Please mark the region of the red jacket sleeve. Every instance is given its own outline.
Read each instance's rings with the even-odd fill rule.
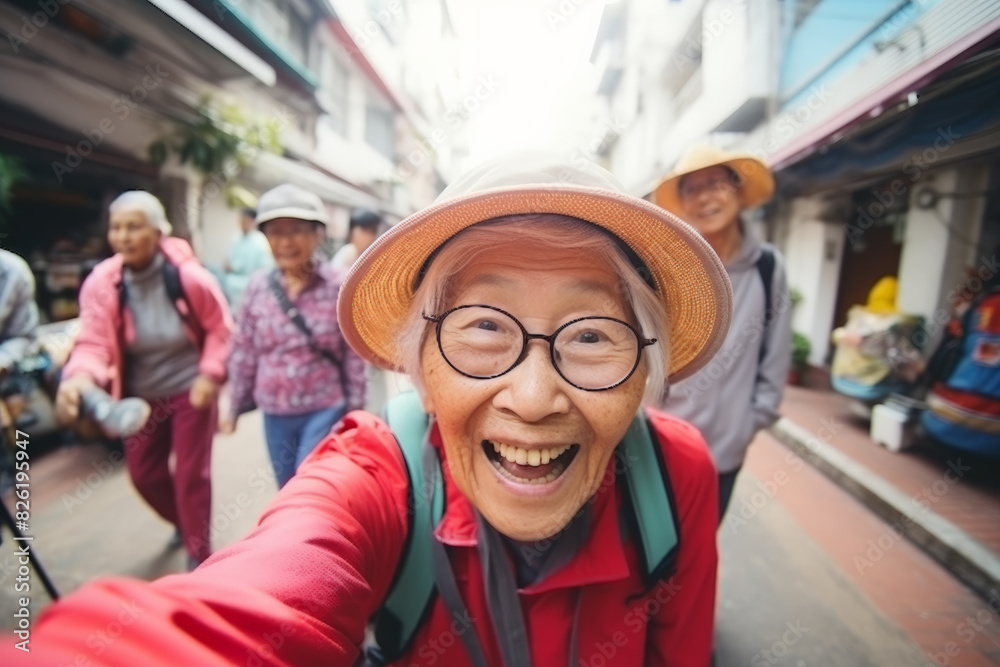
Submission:
[[[710,664],[713,644],[718,559],[716,533],[718,518],[718,476],[711,454],[698,430],[684,421],[650,409],[650,416],[663,448],[679,517],[679,551],[675,576],[660,584],[653,594],[662,604],[660,613],[651,618],[647,636],[646,665],[678,667],[705,667]]]
[[[137,666],[307,665],[351,666],[357,658],[367,622],[387,593],[406,536],[408,488],[403,460],[388,428],[370,415],[355,412],[345,418],[339,430],[318,447],[263,514],[256,529],[246,539],[217,553],[193,573],[167,577],[152,583],[117,578],[90,584],[46,609],[31,632],[30,654],[14,649],[10,640],[0,650],[0,664],[46,665],[73,664]]]

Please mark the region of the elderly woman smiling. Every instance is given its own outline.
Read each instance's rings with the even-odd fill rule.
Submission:
[[[81,414],[81,395],[94,385],[107,390],[116,398],[135,395],[156,405],[152,418],[141,431],[124,437],[125,459],[136,490],[159,515],[177,528],[174,541],[186,546],[189,568],[205,560],[211,552],[211,447],[217,424],[216,393],[225,378],[232,322],[224,296],[214,278],[200,265],[187,241],[170,236],[171,228],[160,201],[149,192],[133,190],[123,193],[109,205],[108,242],[116,254],[96,266],[81,288],[81,327],[58,390],[57,409],[62,423],[75,423]]]
[[[732,295],[721,264],[697,233],[664,210],[624,194],[611,175],[593,165],[582,171],[532,155],[486,164],[460,178],[430,207],[396,226],[364,252],[345,279],[337,304],[346,340],[370,363],[411,373],[419,393],[392,399],[384,421],[353,411],[307,459],[246,540],[219,553],[193,573],[146,584],[120,581],[96,583],[52,607],[33,630],[32,641],[54,659],[68,660],[80,651],[94,664],[124,664],[140,655],[142,664],[354,665],[361,658],[374,665],[708,665],[711,653],[716,573],[716,475],[707,447],[692,426],[641,405],[659,399],[667,381],[689,375],[709,360],[727,331]],[[144,610],[101,655],[81,645],[81,638],[119,612],[124,599]]]

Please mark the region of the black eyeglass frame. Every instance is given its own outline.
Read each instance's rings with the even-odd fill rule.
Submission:
[[[529,333],[518,319],[510,313],[498,307],[484,304],[467,304],[452,308],[437,316],[422,314],[424,319],[435,323],[437,341],[439,352],[448,365],[461,375],[474,379],[493,379],[507,374],[524,361],[527,356],[529,341],[535,339],[543,340],[548,343],[550,358],[553,367],[562,379],[575,388],[585,391],[605,391],[621,385],[633,375],[640,362],[644,348],[657,342],[655,338],[649,339],[629,323],[615,318],[604,316],[587,316],[574,319],[562,324],[551,334]],[[555,338],[566,328],[581,321],[594,319],[612,321],[623,325],[631,331],[636,339],[638,346],[635,362],[625,377],[613,384],[597,388],[582,387],[569,380],[560,369],[555,357]],[[516,323],[522,334],[523,339],[520,354],[510,366],[501,372],[485,376],[470,374],[456,367],[444,352],[441,337],[442,324],[447,316],[456,311],[474,307],[490,309],[506,316]]]

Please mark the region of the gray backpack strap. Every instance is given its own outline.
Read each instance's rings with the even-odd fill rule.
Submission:
[[[425,485],[425,476],[433,472],[424,469],[423,450],[430,422],[416,392],[406,392],[395,397],[386,404],[386,421],[395,435],[406,464],[409,481],[409,526],[407,536],[390,591],[373,620],[377,648],[370,648],[368,658],[374,664],[388,664],[401,656],[430,612],[435,592],[432,546],[432,530],[444,514],[444,490],[440,474],[433,475],[433,498],[428,501]]]

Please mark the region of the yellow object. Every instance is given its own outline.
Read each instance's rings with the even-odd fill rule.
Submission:
[[[883,314],[892,314],[900,312],[896,306],[897,286],[897,278],[890,276],[886,276],[877,281],[868,294],[867,307],[869,312]]]

